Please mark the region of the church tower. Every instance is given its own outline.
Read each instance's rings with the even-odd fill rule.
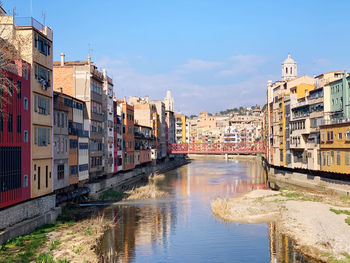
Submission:
[[[291,80],[297,78],[297,64],[291,57],[289,53],[288,56],[284,61],[282,64],[282,81],[286,81]]]

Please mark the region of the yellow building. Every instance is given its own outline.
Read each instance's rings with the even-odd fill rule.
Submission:
[[[321,153],[321,171],[331,172],[338,173],[346,174],[350,174],[350,146],[349,148],[350,140],[350,122],[346,122],[344,123],[337,123],[324,125],[320,126],[320,137],[321,143],[320,147]]]
[[[0,27],[1,37],[12,43],[17,50],[20,57],[31,65],[30,71],[31,89],[31,131],[31,196],[32,198],[48,194],[52,192],[52,164],[53,160],[52,145],[52,108],[53,95],[52,82],[52,76],[53,62],[52,49],[53,31],[48,27],[43,25],[33,18],[22,18],[10,16],[0,16]]]
[[[175,142],[179,144],[180,143],[186,143],[186,116],[182,114],[178,113],[175,113]]]

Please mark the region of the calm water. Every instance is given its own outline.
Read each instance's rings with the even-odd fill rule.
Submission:
[[[237,262],[305,262],[293,249],[292,243],[284,236],[278,235],[274,224],[249,224],[225,223],[215,218],[210,209],[210,204],[217,196],[226,197],[231,197],[254,189],[266,187],[266,179],[260,162],[253,160],[231,161],[206,159],[194,161],[190,164],[166,173],[165,179],[158,182],[157,185],[160,189],[169,193],[168,197],[163,199],[132,201],[123,202],[106,210],[107,215],[114,218],[117,223],[115,227],[106,233],[102,243],[102,253],[106,262]]]

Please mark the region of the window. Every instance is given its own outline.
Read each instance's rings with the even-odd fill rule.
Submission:
[[[40,191],[40,182],[41,176],[40,172],[41,168],[42,167],[38,166],[38,188]]]
[[[11,114],[9,114],[8,119],[8,132],[12,132],[13,130],[13,115]]]
[[[28,187],[28,176],[29,175],[25,174],[23,180],[23,187],[26,188]]]
[[[35,141],[35,145],[36,144],[39,146],[48,146],[46,145],[50,144],[50,128],[47,128],[35,127],[34,131],[35,133],[34,137]]]
[[[42,96],[36,95],[35,94],[34,101],[34,110],[40,114],[45,115],[49,115],[50,113],[50,99]]]
[[[74,139],[70,139],[70,149],[76,149],[78,146],[78,141]]]
[[[23,106],[24,110],[28,110],[28,98],[26,97],[24,97],[24,103],[23,101],[24,105]]]
[[[48,166],[46,166],[46,188],[48,188]]]
[[[338,139],[341,140],[342,138],[342,133],[338,133]]]
[[[60,180],[64,179],[64,164],[60,164],[62,165],[57,165],[57,179]]]
[[[17,98],[19,98],[20,100],[21,96],[21,85],[22,87],[21,83],[22,85],[21,81],[18,80],[17,83]]]
[[[21,115],[18,115],[17,118],[17,133],[21,133]]]
[[[345,165],[349,165],[349,151],[348,151],[346,152],[345,153]]]
[[[23,139],[25,143],[28,143],[28,130],[24,130],[24,139]]]
[[[80,172],[85,171],[89,170],[88,169],[88,164],[82,164],[84,165],[79,165],[79,170]]]
[[[51,47],[50,42],[41,36],[39,34],[35,33],[35,38],[34,47],[42,54],[46,56],[49,56],[50,54],[50,49]]]
[[[337,161],[337,165],[340,165],[341,163],[341,152],[339,151],[336,152]]]
[[[74,166],[70,166],[70,176],[75,175],[79,174],[78,173],[78,166],[76,165],[72,165]]]
[[[1,112],[0,113],[0,132],[3,132],[3,116]]]

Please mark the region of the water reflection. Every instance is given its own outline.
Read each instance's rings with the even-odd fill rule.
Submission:
[[[229,197],[249,191],[253,189],[266,188],[266,176],[259,161],[246,159],[237,161],[210,160],[199,160],[175,170],[168,172],[162,181],[157,182],[158,187],[169,194],[168,198],[153,200],[144,200],[123,202],[123,204],[106,209],[105,213],[116,221],[116,226],[105,234],[101,247],[104,262],[243,262],[300,262],[298,261],[282,261],[275,255],[279,255],[279,239],[271,227],[264,224],[259,225],[239,224],[224,224],[213,216],[210,209],[210,202],[218,196]]]
[[[270,258],[271,258],[270,262],[273,263],[281,262],[286,263],[312,263],[305,259],[298,251],[294,249],[294,244],[292,240],[285,235],[280,233],[276,223],[268,223],[269,232],[270,250]]]

